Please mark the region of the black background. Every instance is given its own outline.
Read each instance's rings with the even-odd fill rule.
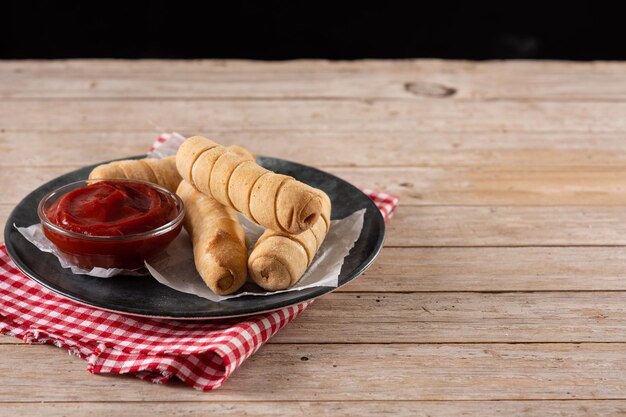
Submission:
[[[500,2],[496,4],[441,2],[332,2],[264,1],[199,2],[195,5],[170,0],[147,2],[46,2],[20,1],[0,3],[0,59],[53,58],[240,58],[269,60],[303,58],[349,59],[370,58],[418,58],[423,57],[469,59],[626,59],[626,16],[617,6],[620,2],[600,3]]]

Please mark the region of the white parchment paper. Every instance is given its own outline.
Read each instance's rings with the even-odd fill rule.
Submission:
[[[40,250],[44,252],[50,253],[55,255],[63,268],[69,268],[74,274],[87,275],[102,278],[108,278],[120,274],[137,276],[148,275],[148,271],[143,269],[137,270],[132,270],[113,268],[108,269],[104,268],[96,267],[90,270],[70,264],[51,241],[44,234],[40,224],[38,223],[27,227],[19,227],[14,224],[14,226],[22,236]]]
[[[341,220],[331,221],[331,226],[328,234],[313,260],[312,264],[298,282],[289,289],[272,292],[265,291],[252,282],[247,282],[240,291],[232,295],[222,296],[213,293],[206,285],[199,275],[194,265],[192,247],[189,236],[183,231],[179,237],[169,246],[165,254],[156,261],[146,265],[153,277],[162,284],[179,291],[196,295],[216,302],[245,295],[265,296],[283,292],[298,291],[313,287],[337,287],[338,279],[344,260],[358,239],[362,230],[365,210],[362,209]],[[244,216],[240,214],[240,221],[250,242],[250,250],[258,238],[263,233],[264,229],[252,222]]]

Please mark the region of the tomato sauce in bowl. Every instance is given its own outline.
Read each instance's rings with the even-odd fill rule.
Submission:
[[[97,180],[81,181],[62,186],[43,197],[38,208],[38,213],[44,233],[70,263],[88,269],[96,267],[109,268],[138,269],[144,266],[144,261],[153,258],[163,251],[180,232],[184,215],[183,203],[178,196],[166,189],[157,185],[142,181],[125,180]]]

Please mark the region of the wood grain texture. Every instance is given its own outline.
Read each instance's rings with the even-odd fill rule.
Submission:
[[[156,386],[131,377],[93,376],[87,372],[85,362],[51,346],[0,346],[0,375],[12,375],[0,392],[0,402],[68,401],[73,402],[108,401],[273,401],[426,400],[490,400],[623,399],[626,386],[626,346],[620,343],[592,344],[530,344],[368,345],[268,344],[250,359],[219,389],[208,394],[190,389],[179,383]],[[32,389],[36,381],[47,381],[46,389]],[[14,364],[20,364],[18,373]]]
[[[420,205],[470,205],[493,206],[501,205],[514,206],[522,205],[553,206],[626,206],[626,166],[620,167],[599,167],[582,169],[577,167],[543,168],[467,167],[462,168],[450,167],[393,167],[359,167],[327,168],[327,171],[359,187],[384,190],[399,196],[403,206]],[[42,166],[36,164],[15,166],[0,170],[0,184],[8,184],[17,177],[21,179],[21,187],[6,187],[6,191],[0,198],[0,204],[14,204],[20,201],[25,194],[47,181],[89,163],[104,162],[104,158],[96,159],[83,164]]]
[[[279,413],[286,415],[626,415],[626,279],[626,139],[626,63],[510,62],[471,62],[428,60],[334,62],[318,61],[266,62],[232,61],[4,61],[0,63],[0,222],[3,226],[11,209],[28,191],[69,170],[100,161],[142,153],[163,129],[207,135],[225,144],[243,144],[257,154],[275,156],[323,168],[361,186],[389,191],[400,195],[401,203],[387,230],[386,246],[378,260],[363,276],[333,294],[321,298],[242,366],[221,389],[203,394],[175,382],[159,387],[128,377],[88,375],[85,362],[50,346],[25,345],[13,337],[0,336],[0,415],[265,415]]]
[[[386,247],[483,247],[487,246],[506,247],[530,246],[626,246],[626,211],[620,206],[560,207],[523,206],[518,207],[498,206],[400,206],[387,228]],[[0,221],[3,226],[14,204],[0,205]],[[22,189],[19,193],[27,194]]]
[[[622,133],[553,133],[549,135],[529,132],[452,133],[448,132],[394,132],[390,134],[370,131],[330,132],[315,130],[212,130],[211,138],[225,145],[239,144],[248,148],[256,154],[273,156],[319,167],[422,167],[426,166],[481,167],[500,167],[508,169],[525,169],[534,167],[576,169],[581,173],[588,167],[626,167],[626,142]],[[105,131],[84,133],[68,131],[42,132],[0,132],[1,167],[16,167],[28,165],[47,166],[79,166],[144,153],[162,130],[154,127],[144,131],[125,131],[113,127]],[[189,135],[195,132],[179,132]]]
[[[270,402],[265,401],[245,402],[157,402],[72,402],[68,403],[48,402],[42,404],[32,403],[3,403],[2,408],[6,415],[44,415],[48,417],[65,417],[70,414],[109,417],[113,415],[120,417],[152,417],[156,415],[199,417],[210,415],[231,416],[238,417],[243,415],[252,417],[278,415],[284,416],[337,417],[369,416],[428,417],[459,417],[480,416],[484,417],[508,415],[533,417],[539,415],[546,417],[581,416],[595,416],[612,417],[623,416],[626,411],[626,400],[541,400],[537,401],[398,401],[292,401]]]
[[[395,214],[392,222],[387,225],[388,236],[385,241],[386,246],[587,246],[626,245],[626,233],[625,212],[623,207],[549,207],[527,206],[514,207],[504,206],[424,206],[404,207],[400,205]]]
[[[537,168],[527,167],[477,167],[468,168],[445,167],[403,168],[332,168],[328,170],[354,184],[373,189],[383,189],[400,197],[404,205],[550,205],[555,206],[578,205],[618,205],[622,206],[626,204],[626,167],[581,168],[577,167],[560,168],[548,167]]]
[[[427,60],[335,62],[306,60],[282,62],[226,61],[139,61],[83,60],[38,62],[18,61],[0,63],[0,78],[8,82],[0,84],[0,96],[4,99],[43,98],[112,98],[117,99],[139,97],[162,98],[290,98],[413,99],[491,100],[504,99],[527,100],[626,100],[626,88],[623,76],[624,64],[614,62],[598,62],[584,63],[538,61],[470,62]]]
[[[626,343],[626,309],[622,292],[574,292],[504,293],[383,293],[335,293],[319,299],[297,320],[271,339],[270,343],[310,344],[315,343],[369,344],[374,343],[537,343],[604,342]],[[16,338],[0,338],[0,344],[21,344],[20,340]]]
[[[164,100],[46,100],[29,100],[0,102],[0,132],[17,132],[32,131],[53,133],[61,131],[84,132],[88,134],[113,130],[138,131],[160,128],[213,136],[214,132],[230,129],[291,131],[295,130],[337,132],[377,131],[382,135],[390,135],[396,132],[455,132],[459,133],[516,132],[539,132],[548,134],[552,132],[598,133],[625,132],[626,120],[622,117],[626,110],[626,102],[600,102],[594,103],[571,101],[562,102],[508,101],[467,102],[449,101],[365,101],[312,99],[308,100],[186,100],[182,99]]]
[[[347,291],[366,291],[375,292],[402,291],[407,292],[422,291],[571,291],[626,290],[626,282],[623,278],[623,269],[626,262],[626,247],[565,247],[399,247],[387,247],[372,266],[363,276],[343,288]],[[0,224],[4,225],[13,205],[0,205]]]
[[[527,293],[451,293],[335,293],[317,301],[295,322],[271,340],[276,343],[317,343],[321,340],[330,343],[481,343],[487,342],[510,343],[580,342],[626,342],[626,310],[623,292],[587,292],[579,293],[557,292]]]
[[[626,247],[595,247],[492,247],[474,248],[470,247],[454,248],[384,248],[378,260],[359,278],[337,291],[402,292],[427,291],[598,291],[605,290],[626,291],[626,281],[623,276],[626,263]]]

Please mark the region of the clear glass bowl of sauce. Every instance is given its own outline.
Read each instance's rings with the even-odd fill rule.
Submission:
[[[104,179],[79,181],[62,186],[44,196],[38,205],[38,214],[44,234],[71,264],[87,269],[96,267],[107,268],[137,269],[144,266],[144,261],[152,259],[165,250],[181,231],[184,214],[184,208],[181,199],[174,193],[161,186],[144,181],[121,179]]]

